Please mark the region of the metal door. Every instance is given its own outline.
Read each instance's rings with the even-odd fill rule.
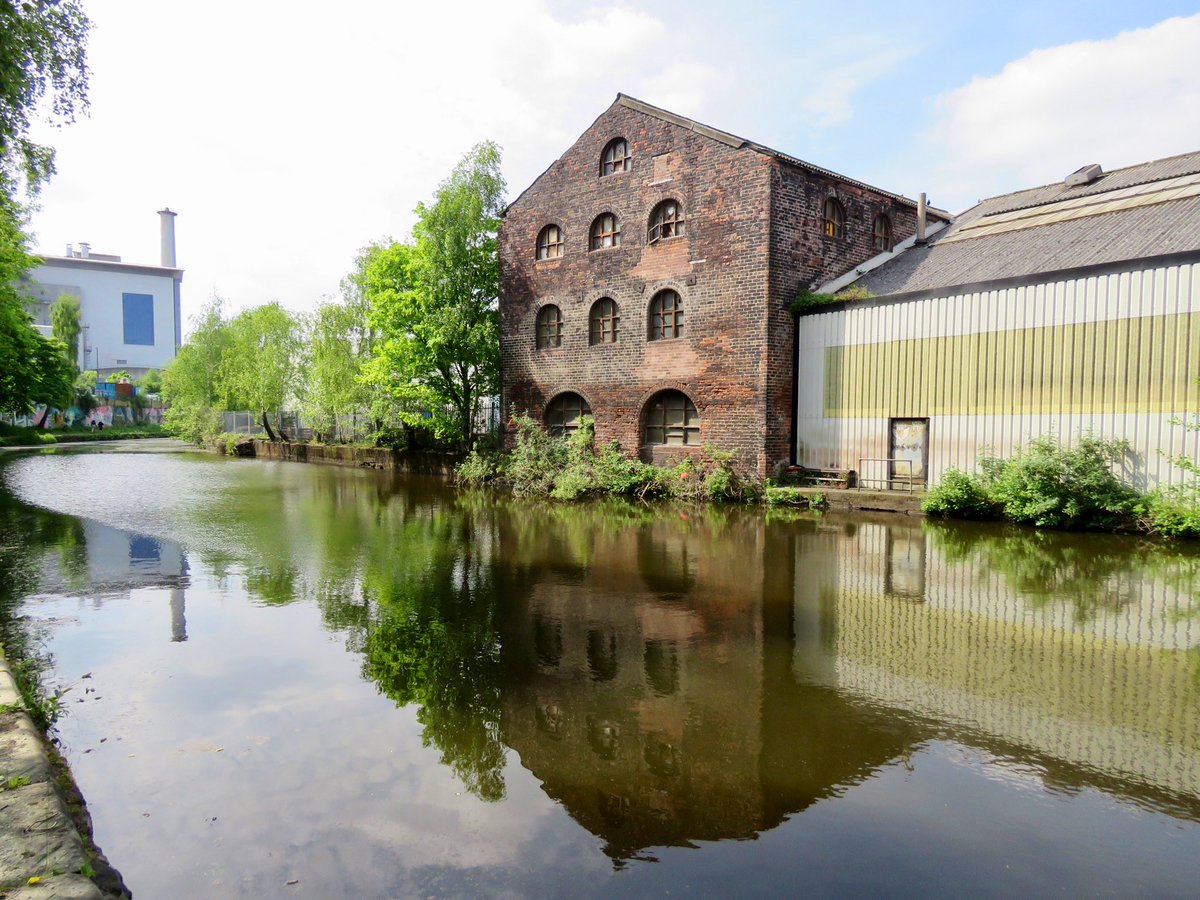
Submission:
[[[927,467],[929,420],[925,418],[917,419],[902,419],[896,418],[890,420],[890,441],[889,456],[890,478],[894,486],[901,487],[925,484]]]

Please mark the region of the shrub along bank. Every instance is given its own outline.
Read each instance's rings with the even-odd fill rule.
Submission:
[[[779,487],[768,480],[765,484],[741,476],[732,465],[734,454],[706,446],[701,454],[668,468],[651,465],[623,454],[616,442],[603,447],[595,446],[593,421],[585,416],[579,428],[565,437],[552,436],[526,415],[514,418],[517,429],[517,446],[510,454],[498,451],[473,451],[456,470],[460,480],[471,485],[491,483],[507,486],[517,496],[550,498],[567,501],[596,497],[665,498],[694,501],[762,501],[772,505],[814,505],[809,496],[793,488]]]
[[[924,499],[922,508],[928,515],[968,519],[1003,520],[1042,527],[1082,530],[1134,531],[1171,537],[1200,537],[1200,480],[1143,493],[1122,482],[1113,471],[1129,451],[1127,443],[1086,436],[1069,448],[1052,436],[1037,438],[1008,458],[985,457],[974,474],[950,469]]]

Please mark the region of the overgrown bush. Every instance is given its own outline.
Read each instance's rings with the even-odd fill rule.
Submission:
[[[1146,495],[1138,506],[1143,527],[1150,532],[1173,538],[1200,538],[1200,486],[1187,485],[1163,488]]]
[[[948,469],[937,484],[931,489],[922,502],[922,510],[928,515],[969,519],[993,519],[999,517],[999,511],[991,499],[982,478],[954,469]]]
[[[1140,494],[1119,480],[1112,469],[1128,450],[1127,443],[1084,436],[1073,447],[1065,447],[1052,435],[1035,439],[1008,459],[983,458],[976,476],[951,470],[923,501],[923,508],[928,514],[969,518],[1000,517],[1014,522],[1044,527],[1094,529],[1129,527],[1137,522]]]
[[[595,448],[593,419],[584,417],[579,428],[563,438],[551,434],[526,415],[514,417],[517,433],[517,446],[510,454],[474,452],[456,470],[461,480],[474,486],[488,482],[503,482],[518,496],[546,496],[565,501],[604,496],[665,497],[688,500],[728,501],[750,499],[756,495],[755,485],[741,477],[734,466],[735,455],[706,446],[700,455],[688,457],[672,468],[657,467],[626,456],[615,441],[601,448]]]

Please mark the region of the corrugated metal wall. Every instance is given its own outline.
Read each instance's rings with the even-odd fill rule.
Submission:
[[[971,470],[982,451],[1005,456],[1033,437],[1053,432],[1068,442],[1085,433],[1128,439],[1135,451],[1128,461],[1126,476],[1141,487],[1179,480],[1180,474],[1167,457],[1181,453],[1196,458],[1199,437],[1171,420],[1200,414],[1200,265],[1186,264],[801,316],[797,425],[798,463],[809,466],[859,469],[861,458],[888,456],[889,418],[929,418],[929,470],[932,483],[949,467]],[[881,464],[865,464],[866,477],[885,477]]]

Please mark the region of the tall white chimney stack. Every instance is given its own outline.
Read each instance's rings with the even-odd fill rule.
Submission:
[[[916,239],[917,243],[925,243],[926,239],[927,221],[927,197],[925,191],[919,194],[917,209],[917,226]]]
[[[174,221],[176,213],[167,208],[157,211],[160,217],[161,235],[161,266],[169,268],[176,268],[176,255]]]

